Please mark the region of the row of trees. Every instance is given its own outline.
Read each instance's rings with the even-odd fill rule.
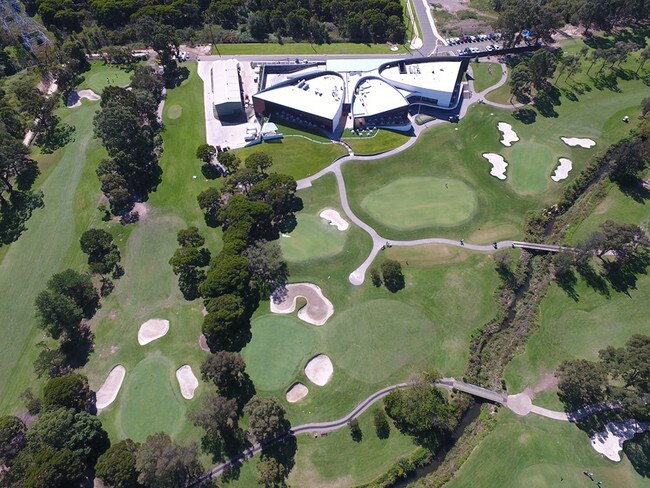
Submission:
[[[256,3],[245,3],[228,0],[199,3],[181,0],[172,3],[157,1],[144,4],[135,0],[125,0],[118,2],[106,0],[30,0],[26,2],[29,11],[40,14],[45,25],[62,34],[81,31],[87,28],[93,21],[107,29],[128,30],[145,18],[176,28],[200,27],[204,24],[217,25],[230,30],[246,29],[252,38],[262,40],[270,33],[276,34],[279,38],[289,36],[296,40],[309,40],[320,43],[329,42],[329,31],[337,29],[342,36],[350,40],[360,42],[403,42],[405,30],[402,5],[396,0],[337,0],[315,3],[304,0],[283,0],[272,4]]]
[[[405,282],[401,265],[398,261],[387,259],[380,265],[381,273],[376,267],[370,268],[370,276],[372,284],[376,287],[380,287],[383,283],[388,290],[394,293],[404,288]]]
[[[161,77],[150,67],[143,65],[136,67],[132,76],[130,90],[119,87],[109,86],[103,91],[99,109],[94,119],[95,135],[100,139],[107,150],[109,157],[101,161],[97,169],[102,191],[108,198],[111,210],[116,215],[125,216],[132,210],[135,202],[145,200],[149,192],[155,189],[160,180],[161,172],[159,165],[159,159],[162,149],[162,142],[159,135],[160,127],[157,114],[158,106],[162,96],[163,83]]]

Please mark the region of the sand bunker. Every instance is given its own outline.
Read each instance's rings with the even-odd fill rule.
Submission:
[[[572,147],[579,146],[583,148],[589,148],[594,147],[596,143],[592,139],[586,138],[574,138],[576,137],[569,138],[565,137],[561,137],[561,140],[566,144]]]
[[[630,420],[623,422],[611,422],[606,425],[606,430],[595,434],[591,439],[592,447],[598,452],[602,454],[612,461],[618,462],[621,460],[620,455],[624,442],[633,438],[636,434],[650,429],[650,422],[640,423],[634,420]]]
[[[491,163],[492,167],[490,174],[501,180],[505,180],[506,178],[505,171],[508,164],[501,155],[493,153],[484,153],[483,156],[485,158]]]
[[[176,372],[176,377],[179,383],[180,388],[182,396],[186,399],[192,399],[194,396],[194,392],[199,384],[198,380],[194,374],[190,365],[182,365]]]
[[[122,385],[126,371],[123,365],[116,365],[109,373],[105,381],[96,393],[96,406],[98,413],[110,405],[116,398]]]
[[[207,340],[204,334],[201,334],[199,337],[198,342],[200,349],[207,352],[211,352],[209,347],[207,343]]]
[[[333,209],[328,208],[320,212],[319,216],[324,219],[328,221],[332,225],[336,227],[340,231],[344,231],[348,229],[349,223],[340,216],[339,212]]]
[[[551,177],[552,180],[557,182],[563,180],[567,178],[569,173],[572,169],[572,161],[566,158],[559,158],[559,164],[554,173]]]
[[[320,354],[311,359],[306,365],[304,370],[307,377],[310,381],[319,386],[323,386],[328,383],[333,373],[333,365],[328,355]]]
[[[93,91],[89,89],[84,89],[86,90],[72,91],[70,94],[67,101],[66,106],[70,108],[73,108],[81,106],[81,99],[84,98],[92,101],[96,101],[100,99],[100,96]]]
[[[272,313],[287,314],[291,313],[295,310],[297,298],[302,297],[307,301],[306,305],[298,311],[298,318],[313,325],[320,326],[324,324],[331,317],[334,312],[333,304],[323,295],[321,288],[316,285],[309,283],[293,283],[275,291],[270,300],[270,309]]]
[[[514,130],[510,124],[503,122],[499,122],[497,125],[498,130],[502,133],[502,138],[500,142],[505,146],[509,147],[515,142],[519,141],[519,138]]]
[[[292,385],[286,393],[285,398],[290,403],[295,403],[301,400],[307,395],[309,391],[307,387],[303,383],[297,382]]]
[[[140,345],[145,345],[153,341],[166,335],[169,329],[169,321],[160,319],[151,319],[142,324],[138,332],[138,341]]]

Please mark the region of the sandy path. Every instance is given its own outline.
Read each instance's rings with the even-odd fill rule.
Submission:
[[[501,141],[500,141],[502,145],[509,147],[515,142],[520,141],[518,136],[510,124],[503,122],[499,122],[497,125],[498,130],[502,133],[502,137]]]
[[[160,319],[151,319],[142,324],[138,332],[138,341],[140,345],[145,345],[153,341],[166,335],[169,329],[169,321]]]
[[[100,96],[93,91],[89,89],[84,89],[86,90],[72,91],[70,94],[66,103],[67,108],[75,108],[81,106],[81,99],[85,98],[89,100],[94,101],[100,100]]]
[[[120,365],[116,365],[109,373],[105,381],[96,393],[96,406],[98,413],[110,405],[116,398],[122,385],[126,372],[124,366]]]
[[[493,153],[484,153],[483,156],[486,159],[491,163],[492,167],[490,174],[501,180],[506,180],[506,168],[508,164],[501,155]]]
[[[592,139],[586,138],[565,137],[561,137],[561,140],[566,144],[572,147],[579,146],[583,148],[589,148],[594,147],[596,143]]]
[[[328,383],[333,373],[333,365],[329,357],[324,354],[320,354],[311,359],[306,365],[304,370],[307,377],[310,381],[319,386],[323,386]]]
[[[339,212],[333,209],[328,208],[320,212],[319,216],[325,220],[329,221],[330,225],[334,226],[340,231],[344,231],[349,228],[349,224],[346,220],[342,218]]]
[[[194,374],[190,365],[182,365],[176,372],[176,377],[178,381],[180,388],[182,396],[186,399],[192,399],[194,396],[194,392],[199,384],[198,380]]]
[[[304,298],[308,303],[298,311],[298,318],[313,325],[319,326],[324,325],[334,312],[333,304],[323,295],[321,288],[316,285],[309,283],[295,283],[286,285],[286,287],[275,291],[270,300],[270,309],[271,313],[288,314],[294,312],[298,297]]]
[[[297,382],[292,385],[286,393],[285,398],[290,403],[295,403],[301,400],[307,395],[309,391],[307,387],[303,383]]]

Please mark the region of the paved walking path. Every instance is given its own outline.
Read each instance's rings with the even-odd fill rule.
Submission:
[[[439,387],[451,388],[498,403],[502,403],[514,412],[523,416],[533,413],[552,419],[564,421],[575,421],[600,411],[617,408],[616,404],[606,403],[589,406],[569,414],[562,412],[550,410],[533,405],[529,396],[523,393],[516,395],[505,396],[505,394],[451,378],[442,378],[435,384]],[[325,434],[339,429],[347,425],[350,420],[357,418],[374,404],[395,390],[407,387],[414,382],[403,382],[383,388],[372,394],[362,401],[349,413],[343,417],[333,421],[308,423],[297,426],[283,433],[276,442],[297,434]],[[258,443],[247,449],[239,455],[227,461],[216,466],[202,477],[191,484],[190,487],[197,486],[208,480],[219,476],[228,469],[252,457],[263,449],[262,445]]]

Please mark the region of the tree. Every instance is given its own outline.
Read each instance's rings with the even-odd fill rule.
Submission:
[[[201,365],[201,372],[203,380],[213,382],[220,394],[228,398],[240,397],[246,391],[252,389],[252,383],[248,375],[245,370],[245,363],[240,354],[233,352],[219,351],[208,356]],[[246,402],[250,399],[246,397]]]
[[[238,350],[243,347],[242,338],[250,327],[250,316],[246,311],[245,307],[240,297],[236,294],[222,294],[208,301],[206,306],[208,313],[204,318],[202,327],[202,331],[211,350]]]
[[[266,488],[282,488],[286,486],[285,480],[288,474],[286,467],[275,458],[268,456],[260,459],[257,466],[258,470],[258,483]]]
[[[206,298],[210,298],[228,294],[233,294],[239,296],[247,296],[250,290],[249,286],[251,277],[248,260],[244,256],[224,255],[223,253],[215,258],[215,262],[208,271],[205,281],[199,287],[202,296]]]
[[[435,451],[451,432],[455,426],[454,410],[440,391],[428,381],[420,381],[415,384],[399,390],[395,390],[385,397],[384,404],[386,412],[393,420],[397,428],[403,433],[414,437],[417,442],[433,451]]]
[[[630,440],[623,443],[623,450],[634,468],[640,476],[650,477],[650,432],[646,431],[635,436]]]
[[[607,381],[607,373],[601,364],[582,359],[563,361],[558,367],[556,374],[559,380],[558,385],[559,392],[558,395],[560,399],[564,404],[567,411],[573,411],[585,406],[603,401],[606,397]]]
[[[615,348],[611,346],[599,351],[599,358],[607,369],[610,376],[615,380],[622,380],[624,383],[624,388],[636,387],[640,394],[650,392],[650,336],[635,334],[627,342],[624,348]]]
[[[282,251],[279,245],[275,242],[271,242],[264,240],[258,240],[244,250],[243,256],[248,260],[252,286],[263,296],[269,296],[276,288],[286,285],[288,278],[288,269],[287,264],[282,255]]]
[[[522,101],[527,101],[530,96],[530,90],[533,80],[532,74],[526,62],[520,62],[511,70],[510,84],[511,90],[516,99]]]
[[[290,428],[290,423],[285,417],[286,413],[284,409],[275,398],[265,398],[254,396],[247,404],[244,408],[244,412],[249,416],[249,433],[257,442],[263,445],[275,440]]]
[[[404,288],[405,284],[400,263],[394,260],[385,260],[381,265],[381,270],[384,284],[388,290],[394,293]]]
[[[187,415],[196,426],[200,426],[210,435],[217,435],[222,436],[226,435],[231,431],[238,428],[238,413],[237,402],[233,399],[228,399],[216,393],[210,393],[203,399],[203,408],[197,411],[191,412]]]
[[[198,459],[195,445],[184,446],[173,442],[167,434],[157,433],[148,437],[145,442],[139,448],[136,455],[136,469],[139,473],[138,482],[149,488],[176,488],[184,486],[190,481],[197,478],[202,470]]]
[[[609,219],[600,226],[602,233],[602,247],[598,252],[598,256],[601,257],[609,251],[613,251],[618,258],[624,258],[639,245],[648,246],[648,241],[642,229],[636,225],[630,224],[619,224]]]
[[[375,287],[380,287],[382,283],[381,276],[377,268],[375,267],[374,267],[370,269],[370,275],[372,283]]]
[[[120,259],[119,249],[115,244],[111,235],[105,230],[92,228],[84,232],[80,239],[81,251],[88,255],[88,263],[92,272],[103,274],[109,273],[114,270]]]
[[[197,200],[200,208],[204,211],[204,218],[207,225],[211,227],[216,227],[220,225],[219,214],[220,210],[223,205],[223,199],[220,191],[216,187],[211,187],[201,192],[197,197]]]
[[[97,309],[99,304],[99,296],[93,285],[89,275],[84,273],[80,273],[71,269],[68,269],[62,272],[54,274],[47,283],[47,287],[51,290],[55,291],[71,299],[83,312],[85,318],[89,318],[93,316]]]
[[[604,156],[610,165],[610,177],[612,180],[624,183],[630,182],[634,183],[648,166],[648,158],[641,137],[632,137],[630,138],[621,140],[610,147]]]
[[[268,168],[272,166],[273,162],[272,158],[267,154],[263,152],[259,151],[251,154],[245,159],[245,167],[251,170],[256,171],[260,173],[265,173]]]
[[[377,437],[381,439],[385,439],[389,437],[390,433],[390,426],[385,413],[383,409],[376,409],[373,415],[373,421],[376,431]]]
[[[241,161],[238,156],[231,152],[221,152],[218,157],[218,161],[229,174],[237,171],[241,165]]]
[[[361,442],[363,435],[357,419],[355,418],[354,418],[349,421],[348,422],[348,426],[350,430],[350,434],[354,442]]]
[[[238,194],[234,194],[221,209],[219,213],[219,218],[222,223],[223,230],[227,231],[229,227],[241,223],[247,223],[251,225],[248,233],[250,241],[261,239],[265,239],[272,240],[278,237],[278,231],[272,227],[273,217],[273,211],[271,207],[264,202],[251,200],[244,195]]]
[[[292,214],[300,200],[296,198],[295,194],[297,187],[296,181],[293,177],[276,173],[272,173],[260,181],[254,184],[248,191],[248,198],[264,202],[270,206],[274,214],[273,219],[274,224],[278,225],[285,221]]]
[[[133,73],[131,76],[130,86],[133,90],[145,92],[151,96],[157,104],[162,97],[162,91],[164,87],[163,81],[160,75],[156,71],[146,64],[136,64],[133,69]]]
[[[207,164],[211,163],[213,159],[216,154],[216,150],[214,146],[207,144],[202,144],[197,147],[196,154],[196,158],[202,161]]]
[[[208,249],[201,247],[205,243],[205,239],[199,232],[197,228],[192,226],[185,229],[180,230],[177,235],[177,240],[181,247],[176,250],[169,263],[172,267],[173,271],[179,278],[179,287],[183,295],[186,300],[191,300],[200,297],[199,286],[205,279],[206,274],[203,268],[209,264],[210,258],[210,253]]]
[[[37,421],[27,434],[29,448],[34,451],[50,448],[57,450],[62,449],[69,449],[89,466],[94,466],[96,459],[109,448],[108,436],[102,427],[101,422],[97,417],[83,411],[79,412],[72,409],[61,408],[42,412]]]
[[[87,378],[79,373],[70,373],[63,376],[52,378],[45,384],[43,398],[43,407],[47,409],[67,408],[71,408],[78,411],[87,410],[91,405],[94,394],[89,387]]]
[[[125,439],[113,445],[103,454],[98,459],[95,469],[95,475],[104,482],[114,488],[141,488],[142,486],[138,481],[138,473],[136,469],[136,457],[140,444],[135,442],[130,439]]]
[[[0,465],[8,465],[12,460],[24,447],[26,443],[26,427],[23,421],[17,417],[9,415],[0,417]]]
[[[553,76],[557,65],[556,55],[550,51],[545,49],[540,49],[532,55],[528,62],[528,68],[530,72],[533,85],[538,89],[545,87],[548,83],[548,79]]]
[[[205,242],[205,238],[201,235],[197,227],[191,226],[185,229],[181,229],[177,234],[177,240],[178,244],[182,247],[199,247],[203,246]]]
[[[83,477],[85,468],[83,463],[75,453],[68,449],[63,449],[59,450],[49,448],[45,448],[37,453],[30,462],[25,474],[24,482],[21,486],[28,488],[71,488],[79,485]]]

